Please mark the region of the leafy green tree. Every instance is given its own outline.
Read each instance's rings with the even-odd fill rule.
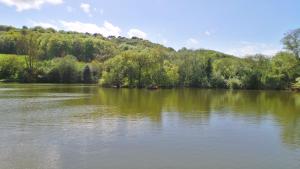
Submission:
[[[17,54],[25,54],[25,64],[26,66],[21,76],[22,77],[22,81],[27,82],[35,82],[37,78],[37,72],[36,65],[38,61],[39,57],[38,41],[37,42],[38,36],[39,35],[33,32],[28,32],[25,30],[23,31],[22,31],[19,37],[16,42],[18,47],[17,52]]]
[[[211,81],[212,76],[213,72],[212,62],[213,62],[212,58],[209,58],[207,61],[206,70],[206,74],[209,81]]]
[[[91,62],[90,65],[92,75],[92,79],[94,83],[97,83],[99,79],[102,75],[101,72],[102,74],[103,68],[103,63],[96,60],[95,60]]]
[[[90,61],[94,59],[94,44],[92,40],[88,39],[89,40],[85,40],[84,43],[84,60],[82,61]]]
[[[11,57],[0,58],[0,79],[2,79],[15,80],[20,72],[23,66],[22,62],[16,57],[18,56],[9,56]]]
[[[50,58],[58,57],[62,57],[70,53],[69,50],[69,44],[67,40],[59,36],[54,36],[50,38],[47,47],[47,54],[48,54]]]
[[[125,69],[125,65],[123,63],[124,61],[121,55],[120,55],[108,60],[105,64],[105,69],[102,74],[102,78],[100,82],[101,85],[107,86],[122,87],[124,84]]]
[[[59,76],[59,82],[62,83],[75,83],[80,81],[79,77],[78,76],[79,72],[77,63],[75,62],[77,61],[75,57],[69,55],[62,58],[58,58],[55,60],[56,64],[53,69],[55,69],[51,72],[58,72],[53,74],[55,74]]]
[[[289,88],[291,84],[298,75],[299,70],[300,70],[299,66],[299,62],[293,54],[286,52],[280,52],[274,56],[271,60],[271,64],[268,72],[266,75],[264,80],[267,88],[278,89],[282,89]]]
[[[33,73],[35,67],[34,67],[36,63],[38,60],[39,53],[38,46],[38,41],[36,40],[38,37],[38,35],[33,33],[31,33],[27,35],[26,44],[25,43],[26,53],[25,62],[29,73]]]
[[[292,51],[299,60],[300,58],[300,28],[298,29],[293,30],[289,32],[288,32],[282,40],[283,43],[286,49]]]
[[[160,76],[161,80],[162,80],[160,85],[164,87],[174,87],[178,85],[179,81],[179,69],[177,65],[171,63],[170,61],[166,60],[165,59],[163,66],[163,72],[161,78]]]
[[[209,79],[211,78],[211,68],[209,64],[211,64],[211,62],[210,58],[207,59],[206,55],[199,51],[195,51],[183,49],[179,52],[179,77],[180,75],[179,81],[181,85],[181,86],[192,87],[209,87],[210,85]]]

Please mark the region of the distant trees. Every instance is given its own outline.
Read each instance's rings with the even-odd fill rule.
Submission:
[[[159,51],[147,49],[139,52],[133,51],[126,51],[104,63],[104,70],[103,75],[101,80],[101,84],[106,85],[112,85],[118,87],[145,87],[154,85],[155,86],[168,87],[175,86],[178,82],[178,67],[171,62],[162,58],[165,56],[160,55]]]
[[[282,41],[287,51],[277,53],[272,57],[267,57],[263,55],[257,55],[240,58],[214,51],[201,49],[197,50],[191,50],[184,48],[177,51],[171,48],[167,48],[161,45],[152,43],[146,40],[135,38],[113,37],[105,38],[98,34],[84,34],[73,32],[60,31],[58,32],[52,29],[45,29],[41,27],[28,28],[24,27],[20,29],[4,26],[0,26],[0,53],[20,55],[0,55],[0,79],[25,82],[79,83],[98,83],[104,86],[113,87],[135,87],[139,88],[154,87],[160,87],[164,88],[177,87],[219,88],[238,89],[287,89],[293,87],[297,84],[296,80],[300,75],[300,29],[294,30],[286,34]]]
[[[24,27],[21,29],[3,27],[0,33],[0,53],[11,54],[27,54],[31,48],[26,47],[29,45],[37,45],[33,48],[40,53],[37,54],[40,59],[51,59],[57,57],[63,57],[67,55],[71,55],[76,56],[77,60],[82,61],[89,62],[95,59],[104,60],[115,55],[118,52],[117,45],[106,40],[101,36],[95,36],[83,34],[67,32],[57,32],[52,29],[45,29],[41,27],[28,28]],[[34,44],[29,41],[34,37]]]

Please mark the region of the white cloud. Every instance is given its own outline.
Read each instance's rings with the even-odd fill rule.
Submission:
[[[199,41],[198,40],[194,38],[191,38],[187,40],[185,44],[186,47],[188,48],[195,49],[199,47]]]
[[[276,54],[279,50],[280,52],[280,47],[278,47],[272,44],[261,43],[257,43],[242,41],[233,48],[226,51],[225,51],[226,53],[242,57],[249,55],[260,54],[271,55],[269,56]]]
[[[106,20],[102,26],[99,26],[95,24],[89,23],[85,23],[77,21],[70,22],[66,21],[60,21],[61,26],[62,24],[62,29],[69,31],[75,31],[85,33],[85,32],[94,33],[99,33],[106,37],[109,36],[120,36],[121,32],[121,30],[119,27],[115,26],[109,22],[107,21]]]
[[[50,23],[44,22],[39,22],[31,21],[32,25],[35,26],[40,26],[44,28],[52,28],[58,30],[58,27],[55,25]]]
[[[80,7],[82,10],[84,12],[90,16],[92,16],[91,12],[91,8],[90,4],[86,3],[81,3]]]
[[[17,11],[21,12],[22,11],[32,9],[40,9],[42,5],[46,4],[50,4],[55,5],[62,4],[63,2],[63,0],[0,0],[0,3],[2,3],[8,6],[15,6]]]
[[[163,45],[167,45],[168,44],[168,40],[167,39],[163,39],[162,41],[161,39],[161,44]]]
[[[145,39],[147,38],[147,34],[144,32],[138,29],[130,29],[127,34],[129,38],[136,37],[140,38]]]

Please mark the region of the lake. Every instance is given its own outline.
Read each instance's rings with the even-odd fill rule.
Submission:
[[[108,89],[85,85],[0,84],[0,169],[93,169],[97,168],[106,169],[245,169],[300,169],[300,94],[286,91],[243,91],[192,89],[169,89],[152,91],[135,89]]]

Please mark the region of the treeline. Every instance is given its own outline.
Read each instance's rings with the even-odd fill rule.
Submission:
[[[9,81],[32,82],[65,83],[98,83],[104,86],[111,87],[136,87],[140,88],[151,87],[188,87],[211,88],[256,89],[286,89],[297,86],[295,82],[300,75],[300,63],[299,59],[300,43],[300,30],[291,31],[283,38],[283,42],[287,50],[279,53],[272,57],[261,55],[249,56],[245,58],[240,58],[214,51],[201,49],[199,50],[189,50],[185,48],[178,51],[138,38],[110,37],[106,38],[99,34],[85,34],[73,32],[57,31],[53,29],[46,29],[39,27],[30,28],[24,27],[21,29],[5,26],[0,26],[0,53],[13,55],[0,55],[0,78]]]
[[[129,51],[122,53],[104,62],[104,69],[100,83],[109,86],[144,87],[156,85],[163,87],[174,87],[179,86],[188,87],[211,88],[255,89],[285,89],[290,88],[296,77],[300,76],[300,62],[292,53],[286,52],[281,52],[270,58],[260,55],[251,56],[244,59],[220,55],[199,50],[193,51],[184,49],[179,51],[173,55],[165,55],[154,50],[147,50],[136,52]]]

